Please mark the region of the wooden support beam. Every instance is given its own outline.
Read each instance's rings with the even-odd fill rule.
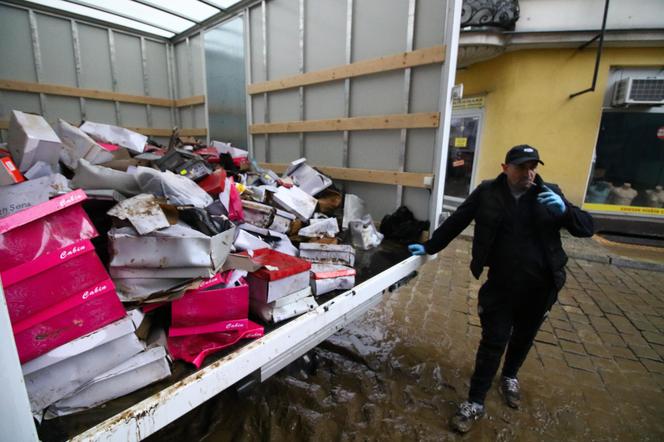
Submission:
[[[170,137],[172,133],[172,129],[162,128],[148,128],[134,127],[129,129],[147,136]],[[207,136],[207,128],[181,128],[178,133],[182,136]]]
[[[252,84],[247,87],[247,93],[250,95],[293,88],[343,79],[424,65],[444,62],[445,46],[435,46],[409,52],[405,52],[373,59],[361,61],[349,64],[275,80]]]
[[[205,96],[203,95],[197,95],[199,96],[185,97],[187,98],[178,99],[174,100],[174,106],[180,108],[178,107],[183,107],[201,104],[205,104]]]
[[[38,93],[79,98],[85,98],[109,101],[116,101],[126,103],[140,104],[167,107],[180,107],[201,104],[205,103],[205,97],[201,95],[174,100],[163,98],[126,94],[100,90],[79,88],[61,85],[37,83],[12,80],[0,79],[0,90],[6,90],[20,92]]]
[[[257,134],[293,133],[308,132],[318,132],[364,130],[399,129],[408,128],[435,128],[439,126],[439,113],[434,112],[430,113],[397,114],[362,117],[343,118],[324,120],[312,120],[271,123],[254,124],[250,126],[250,134]]]
[[[172,133],[172,129],[164,128],[149,128],[131,127],[127,129],[149,136],[170,137]],[[199,136],[203,137],[207,135],[207,128],[180,128],[180,135],[185,136]],[[9,120],[0,120],[0,129],[8,130],[9,126]]]
[[[431,173],[423,173],[403,172],[384,170],[315,166],[320,171],[331,178],[346,181],[350,181],[404,186],[418,188],[431,188],[433,176]],[[279,174],[284,173],[289,164],[273,163],[259,163],[261,167],[270,169]]]

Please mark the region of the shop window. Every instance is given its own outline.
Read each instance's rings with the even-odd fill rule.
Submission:
[[[584,208],[591,210],[647,216],[664,217],[664,113],[630,110],[621,111],[605,110],[602,115],[594,162],[585,199]]]

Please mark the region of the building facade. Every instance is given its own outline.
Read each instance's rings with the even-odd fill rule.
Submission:
[[[513,145],[526,143],[538,147],[545,165],[539,171],[546,180],[559,183],[569,199],[596,214],[598,218],[618,220],[622,226],[647,222],[664,237],[664,3],[658,0],[561,0],[466,0],[462,18],[457,83],[463,85],[463,99],[455,104],[450,141],[446,194],[451,202],[460,200],[482,180],[496,176],[507,149]],[[601,31],[606,8],[605,29]]]

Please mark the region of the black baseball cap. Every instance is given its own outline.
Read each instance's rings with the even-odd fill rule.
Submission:
[[[533,147],[526,144],[513,146],[507,153],[505,159],[505,164],[510,164],[519,165],[529,161],[536,161],[543,165],[545,164],[540,160],[538,151]]]

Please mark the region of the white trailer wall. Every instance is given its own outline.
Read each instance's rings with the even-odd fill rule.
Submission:
[[[387,3],[381,0],[271,0],[250,9],[248,20],[249,50],[249,83],[257,83],[443,44],[446,1],[441,0],[394,0]],[[256,95],[251,98],[250,124],[438,111],[441,70],[439,63],[402,70]],[[429,173],[433,172],[436,129],[346,131],[275,134],[256,134],[251,137],[254,154],[258,161],[285,163],[305,155],[312,164],[324,166]],[[401,203],[405,204],[421,219],[428,219],[430,190],[350,181],[344,184],[345,190],[363,197],[377,222],[385,214],[393,212]]]
[[[205,95],[203,59],[200,33],[174,46],[166,39],[141,35],[22,6],[0,2],[0,80],[8,80],[96,90],[172,100]],[[128,127],[168,130],[175,126],[183,128],[207,128],[204,102],[186,106],[163,106],[9,90],[3,87],[0,91],[0,136],[5,136],[9,112],[13,109],[42,114],[51,123],[61,118],[73,123],[90,120]],[[204,137],[205,130],[196,132]]]

